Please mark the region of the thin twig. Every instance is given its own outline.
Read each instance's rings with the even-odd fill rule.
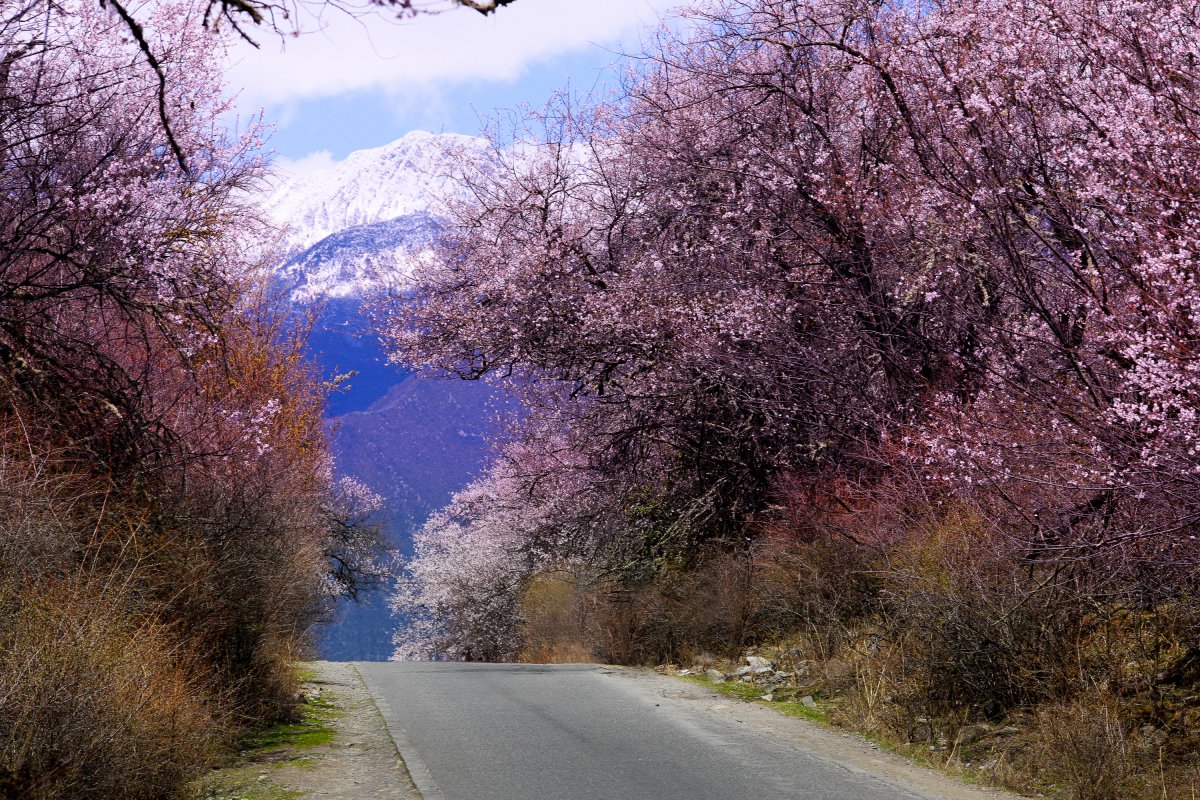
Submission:
[[[170,147],[180,167],[186,175],[190,172],[183,152],[175,137],[166,108],[167,80],[165,71],[145,37],[143,28],[118,0],[102,0],[102,4],[110,5],[126,25],[158,79],[158,110],[160,119]]]

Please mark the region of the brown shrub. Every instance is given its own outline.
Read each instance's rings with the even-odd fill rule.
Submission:
[[[97,582],[55,583],[32,589],[0,588],[0,779],[0,796],[35,800],[175,797],[209,762],[222,729],[205,689],[191,674],[165,628],[150,621],[131,618],[121,603],[114,600],[114,586]]]
[[[521,634],[524,645],[518,660],[528,663],[584,663],[594,660],[595,643],[598,635],[596,613],[596,596],[580,590],[579,577],[570,570],[555,570],[541,572],[528,581],[521,598]]]
[[[832,658],[845,643],[857,622],[870,616],[877,603],[877,579],[871,566],[872,552],[828,531],[808,531],[802,538],[774,530],[748,547],[711,546],[687,566],[664,567],[650,580],[634,587],[602,582],[587,593],[596,621],[592,644],[602,659],[623,664],[691,663],[704,653],[736,658],[749,647],[801,634],[820,658]]]
[[[710,549],[692,568],[672,567],[663,569],[650,581],[632,587],[605,583],[592,590],[591,601],[597,609],[599,634],[596,638],[596,649],[601,659],[617,663],[650,664],[688,660],[701,651],[732,655],[754,636],[754,621],[758,611],[754,562],[745,555]]]
[[[295,709],[296,688],[291,664],[304,654],[310,631],[321,618],[321,556],[299,546],[285,509],[271,497],[230,499],[212,496],[206,510],[203,496],[183,498],[171,514],[179,522],[172,537],[144,556],[136,569],[139,588],[162,618],[172,620],[177,632],[227,691],[241,717],[249,724],[291,717]]]
[[[929,714],[961,713],[996,718],[1014,707],[1071,696],[1090,671],[1082,661],[1085,642],[1096,621],[1088,613],[1077,577],[1067,565],[1024,563],[972,516],[952,512],[914,535],[892,553],[883,588],[887,609],[886,626],[904,640],[905,671]]]
[[[1116,700],[1098,687],[1085,697],[1069,702],[1043,704],[1038,708],[1028,738],[1032,745],[1021,757],[1021,767],[1044,783],[1067,787],[1071,800],[1123,800],[1143,796],[1139,788],[1137,755],[1129,737],[1128,720]]]
[[[307,326],[265,289],[224,284],[174,310],[162,307],[57,310],[43,320],[46,335],[70,348],[38,353],[53,364],[8,357],[0,367],[0,798],[167,798],[179,793],[229,726],[249,726],[288,716],[294,709],[296,684],[292,666],[335,591],[349,589],[370,573],[368,536],[346,535],[330,473],[322,416],[329,385],[305,353]],[[336,574],[330,571],[330,557],[342,557]]]
[[[927,759],[1017,788],[1075,800],[1194,799],[1200,773],[1198,615],[1192,595],[1163,586],[1147,588],[1151,578],[1113,562],[1123,554],[1035,553],[976,506],[943,498],[906,498],[895,484],[893,497],[820,507],[806,497],[791,505],[751,543],[711,547],[686,565],[661,566],[652,579],[636,584],[590,579],[587,570],[540,575],[528,585],[523,602],[528,661],[573,660],[590,651],[601,660],[640,664],[703,664],[736,661],[749,649],[766,655],[791,676],[787,690],[827,701],[833,722],[880,735]]]
[[[753,639],[759,642],[799,635],[804,639],[806,653],[822,662],[834,659],[843,648],[858,640],[864,623],[876,619],[880,609],[880,575],[878,550],[864,545],[861,539],[845,536],[843,531],[830,527],[807,526],[799,531],[774,530],[753,549],[756,612],[752,629]]]

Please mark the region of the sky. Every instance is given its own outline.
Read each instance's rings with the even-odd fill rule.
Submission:
[[[239,117],[246,119],[261,110],[276,129],[269,143],[279,157],[299,170],[323,167],[355,150],[383,145],[414,129],[474,134],[494,111],[526,104],[541,106],[558,89],[567,85],[583,93],[615,79],[611,66],[623,52],[636,52],[648,28],[661,24],[679,0],[519,0],[488,17],[441,1],[444,12],[399,22],[383,10],[358,19],[335,10],[301,20],[305,33],[294,38],[260,33],[258,50],[244,44],[235,48],[228,73],[229,87],[237,96]]]

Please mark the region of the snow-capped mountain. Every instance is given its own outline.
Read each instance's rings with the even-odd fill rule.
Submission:
[[[483,139],[455,134],[433,134],[423,131],[414,131],[382,147],[356,151],[327,168],[305,174],[281,175],[270,195],[265,199],[264,208],[271,217],[288,228],[285,241],[291,247],[303,249],[334,233],[419,212],[430,212],[435,199],[449,191],[457,157],[483,152],[487,145]]]
[[[359,296],[382,283],[402,283],[418,260],[429,257],[429,249],[438,232],[433,212],[439,199],[454,191],[453,177],[458,161],[481,156],[488,146],[484,140],[466,136],[415,131],[383,147],[352,152],[346,159],[319,170],[302,174],[281,173],[263,204],[264,211],[283,229],[281,245],[287,257],[277,272],[299,302],[327,297]]]

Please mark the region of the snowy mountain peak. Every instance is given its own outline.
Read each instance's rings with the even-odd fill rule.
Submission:
[[[385,146],[352,152],[343,160],[313,171],[288,171],[286,163],[264,203],[264,210],[284,231],[282,244],[287,258],[277,274],[294,287],[293,298],[302,301],[326,297],[358,296],[381,282],[380,276],[403,277],[414,260],[427,255],[437,226],[430,214],[439,199],[452,190],[451,176],[456,158],[484,153],[488,145],[484,140],[468,136],[414,131]]]
[[[355,152],[326,168],[304,174],[281,174],[274,190],[265,202],[265,210],[277,222],[288,229],[286,241],[293,251],[307,247],[330,235],[351,227],[370,224],[418,212],[429,212],[435,200],[449,188],[453,153],[480,152],[487,146],[482,139],[454,134],[433,134],[423,131],[414,131],[385,146]]]
[[[400,288],[408,284],[414,270],[436,258],[434,246],[440,227],[436,219],[423,211],[387,220],[351,227],[333,234],[286,260],[276,271],[276,276],[291,288],[290,297],[294,302],[307,303],[324,299],[362,298],[376,289]]]

